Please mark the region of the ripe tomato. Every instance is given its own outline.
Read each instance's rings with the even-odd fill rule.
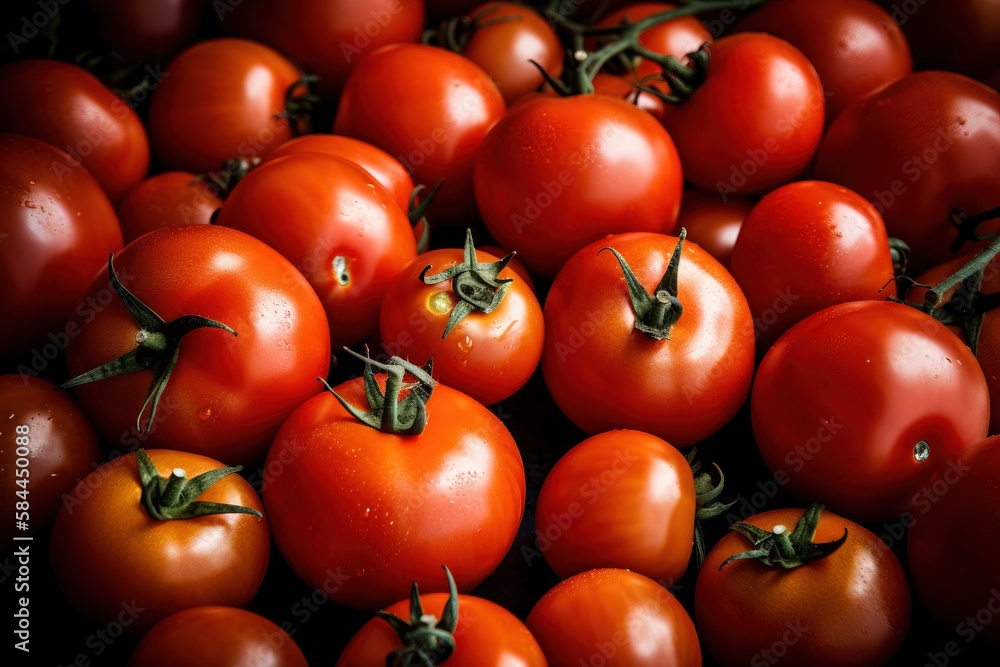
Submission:
[[[401,366],[393,364],[397,375],[359,378],[342,383],[335,390],[349,405],[365,410],[391,380],[387,405],[395,405],[400,416],[409,415],[412,428],[380,432],[380,419],[390,417],[390,409],[377,410],[371,426],[347,411],[333,394],[326,392],[305,402],[284,422],[269,453],[266,467],[283,471],[265,485],[263,496],[276,544],[294,572],[310,586],[324,589],[334,602],[353,608],[374,610],[404,597],[414,579],[424,591],[443,590],[439,567],[447,561],[461,590],[470,590],[496,568],[513,543],[524,510],[525,476],[518,448],[501,421],[477,401],[442,384],[432,387],[423,378],[411,386],[403,404],[397,403],[403,379]]]
[[[597,569],[576,575],[558,584],[544,595],[533,608],[526,621],[527,626],[541,646],[552,667],[575,667],[600,664],[609,667],[696,667],[702,664],[701,651],[694,624],[684,608],[669,591],[658,583],[638,573],[620,569]]]
[[[117,251],[123,244],[122,233],[113,208],[102,189],[85,168],[76,168],[59,174],[51,167],[69,159],[66,154],[50,145],[28,137],[0,133],[0,275],[4,288],[0,293],[0,314],[7,325],[0,328],[0,357],[14,356],[37,344],[54,345],[53,355],[41,352],[31,357],[32,370],[41,371],[78,331],[65,323],[74,311],[84,308],[85,285],[107,260],[108,254]]]
[[[377,331],[379,309],[386,291],[406,264],[416,256],[416,243],[406,213],[372,175],[355,163],[338,157],[317,153],[301,153],[270,161],[251,171],[234,189],[221,209],[216,225],[238,229],[256,237],[278,251],[301,271],[322,301],[329,321],[331,344],[335,349],[363,341]]]
[[[822,85],[814,67],[802,53],[784,40],[762,33],[743,33],[721,38],[712,47],[710,69],[706,79],[683,104],[667,109],[664,125],[677,144],[686,180],[696,187],[725,196],[763,193],[793,180],[809,165],[819,145],[823,130],[825,109]]]
[[[157,491],[144,491],[142,468],[137,461],[140,453],[125,455],[108,462],[82,479],[65,499],[53,526],[51,548],[53,574],[63,596],[78,612],[100,624],[120,617],[124,610],[132,615],[125,631],[137,635],[176,611],[202,605],[247,606],[264,579],[270,552],[267,522],[261,517],[261,503],[250,484],[236,474],[228,474],[205,491],[194,495],[195,502],[189,511],[198,511],[198,502],[238,506],[244,510],[189,518],[155,519],[148,506],[167,515],[176,508],[165,485],[179,485],[175,477],[186,477],[188,490],[194,492],[198,475],[224,467],[218,461],[194,454],[167,450],[151,450],[144,452],[163,480]],[[151,493],[150,506],[144,497]]]
[[[626,231],[673,232],[680,203],[683,183],[678,156],[671,138],[652,117],[624,100],[600,95],[581,95],[564,98],[540,94],[516,104],[488,134],[475,158],[474,177],[476,202],[490,235],[501,245],[513,249],[535,275],[551,278],[577,250],[607,235]]]
[[[293,121],[282,115],[287,109],[286,99],[301,94],[302,87],[292,86],[302,77],[295,65],[273,49],[250,40],[222,38],[201,41],[181,52],[169,65],[166,76],[151,96],[148,123],[155,155],[166,168],[201,173],[213,170],[231,158],[263,158],[270,150],[293,137]]]
[[[128,667],[171,667],[182,664],[188,667],[217,667],[221,665],[266,665],[270,667],[308,667],[308,662],[295,641],[278,626],[267,618],[241,608],[221,606],[198,606],[179,611],[163,619],[145,633],[131,654]]]
[[[876,209],[860,195],[838,185],[816,181],[800,181],[777,188],[755,205],[744,221],[732,253],[730,269],[750,305],[759,349],[764,352],[792,325],[809,315],[837,303],[868,299],[878,300],[896,296],[892,257],[884,224]]]
[[[53,60],[17,60],[0,68],[0,96],[8,102],[0,107],[0,131],[27,135],[53,145],[68,154],[52,161],[50,167],[61,181],[81,164],[89,171],[112,201],[116,201],[146,176],[150,161],[149,142],[141,120],[129,105],[104,86],[97,78],[78,66]]]
[[[480,67],[458,54],[431,46],[415,44],[394,44],[376,50],[363,59],[349,76],[340,99],[333,131],[371,143],[394,155],[412,174],[415,182],[431,188],[444,178],[444,184],[428,210],[429,219],[444,226],[468,223],[474,211],[472,184],[473,160],[485,135],[505,112],[505,103],[497,86]]]
[[[688,240],[700,246],[728,269],[733,249],[743,223],[747,215],[755,204],[755,200],[739,197],[728,197],[722,198],[693,189],[685,189],[676,227],[686,229],[688,233]]]
[[[473,248],[470,230],[464,250],[449,248],[432,250],[411,261],[386,291],[379,316],[379,329],[383,348],[392,356],[400,356],[421,365],[434,358],[434,377],[442,383],[468,395],[485,405],[495,404],[511,396],[530,379],[541,359],[544,323],[542,309],[529,285],[496,257]],[[449,271],[458,273],[448,280]]]
[[[4,547],[11,546],[15,535],[38,534],[55,519],[63,496],[100,461],[102,454],[97,434],[77,403],[67,394],[55,391],[55,385],[46,380],[29,375],[12,375],[0,375],[0,402],[6,416],[0,424],[0,495],[4,506],[16,509],[18,521],[24,520],[27,524],[24,530],[15,530],[15,521],[8,521],[3,536]]]
[[[539,493],[536,509],[536,529],[539,547],[547,563],[561,579],[584,571],[603,567],[624,568],[668,584],[678,581],[688,567],[693,546],[696,503],[694,479],[688,461],[675,447],[657,437],[637,431],[622,430],[602,433],[584,440],[563,455],[548,474]]]
[[[984,527],[995,525],[1000,516],[1000,437],[994,436],[970,447],[947,461],[942,461],[934,475],[921,489],[914,489],[914,512],[901,518],[909,530],[907,538],[907,560],[917,596],[930,616],[968,642],[979,636],[992,643],[1000,642],[1000,628],[993,621],[1000,612],[1000,578],[995,564],[1000,556],[1000,545],[995,532]],[[956,553],[954,545],[961,545],[961,553]]]
[[[693,444],[716,432],[736,413],[748,395],[754,362],[753,322],[746,301],[732,277],[716,260],[695,245],[686,244],[677,259],[673,259],[679,238],[647,233],[615,234],[582,249],[568,261],[551,286],[544,306],[545,336],[542,364],[545,380],[553,399],[568,418],[589,435],[619,427],[640,430],[657,436],[680,448]],[[600,251],[606,246],[622,254],[638,280],[637,291],[652,289],[658,296],[644,295],[642,308],[650,312],[638,318],[632,299],[633,291],[613,253]],[[648,334],[638,327],[650,327],[658,319],[666,320],[667,338],[661,330]],[[671,326],[669,316],[678,314],[678,300],[683,311]],[[667,269],[675,271],[673,283]]]
[[[866,528],[829,512],[821,512],[813,523],[806,523],[799,536],[818,545],[844,540],[833,552],[796,567],[770,566],[755,559],[726,560],[759,547],[773,555],[781,538],[794,545],[799,539],[793,532],[805,515],[801,509],[777,509],[747,518],[746,523],[759,529],[753,534],[780,533],[784,538],[767,537],[764,543],[756,545],[740,532],[729,532],[711,549],[698,574],[694,602],[696,627],[710,655],[725,667],[778,664],[800,667],[876,667],[887,664],[906,639],[911,617],[911,599],[906,574],[892,551]],[[797,550],[787,559],[795,561],[801,551]],[[802,552],[817,549],[803,544]]]
[[[1000,94],[980,83],[951,72],[916,72],[849,106],[829,128],[817,157],[815,172],[818,179],[838,183],[868,198],[882,214],[889,235],[904,240],[911,249],[910,266],[917,272],[955,256],[948,246],[957,236],[949,218],[956,209],[972,215],[996,206],[1000,198],[1000,183],[993,176],[1000,171]],[[979,234],[987,234],[1000,228],[1000,223],[994,222],[984,225]]]
[[[109,51],[120,55],[129,61],[138,63],[151,62],[160,62],[172,56],[196,37],[204,21],[209,0],[86,0],[95,23],[94,29],[101,42]],[[213,5],[214,11],[221,5]]]
[[[168,329],[166,354],[177,352],[167,384],[160,386],[170,363],[156,353],[163,326],[146,315],[139,324],[103,271],[91,281],[85,304],[73,318],[79,334],[67,342],[66,363],[71,378],[125,355],[138,355],[137,361],[156,362],[156,373],[130,372],[74,387],[74,392],[105,439],[130,451],[141,444],[202,453],[227,462],[252,463],[262,458],[281,422],[296,407],[319,390],[315,377],[328,374],[330,360],[329,329],[322,305],[303,276],[275,250],[242,232],[211,225],[197,225],[156,230],[138,238],[112,259],[122,286],[168,323],[192,314],[227,325],[238,334],[206,326],[182,336],[183,343],[171,350],[188,319],[181,319]],[[152,382],[163,391],[155,404],[150,394]]]
[[[844,516],[864,522],[891,519],[910,509],[912,490],[922,484],[939,464],[986,435],[989,419],[989,396],[982,370],[967,346],[942,324],[911,306],[885,301],[859,301],[832,306],[803,320],[779,339],[760,363],[752,390],[751,413],[754,435],[763,458],[772,470],[785,473],[788,491],[802,500],[822,502]]]
[[[158,174],[141,182],[129,192],[117,206],[118,216],[125,238],[128,243],[151,230],[167,227],[210,223],[212,216],[223,204],[218,189],[212,184],[188,172],[171,171]]]
[[[787,41],[802,52],[815,67],[824,88],[827,125],[850,103],[912,72],[912,58],[906,37],[887,12],[868,0],[834,0],[822,3],[793,0],[774,0],[763,5],[738,24],[737,30],[768,33]]]

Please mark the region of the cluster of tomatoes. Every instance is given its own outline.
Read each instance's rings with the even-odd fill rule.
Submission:
[[[0,581],[15,592],[8,639],[19,665],[557,665],[561,666],[977,664],[999,641],[1000,438],[1000,324],[996,319],[1000,208],[1000,4],[986,0],[693,0],[679,5],[586,0],[526,3],[417,0],[34,0],[7,29],[8,61],[0,67],[0,409],[0,510],[6,539]]]

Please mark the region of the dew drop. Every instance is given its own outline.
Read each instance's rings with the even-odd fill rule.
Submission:
[[[212,413],[211,408],[204,408],[199,411],[198,416],[203,422],[207,420],[211,417]]]
[[[23,205],[27,208],[32,209],[36,208],[36,204],[32,201],[30,200],[24,200]]]
[[[436,292],[429,297],[427,302],[427,306],[430,312],[437,315],[443,315],[449,313],[453,308],[454,304],[450,292]]]
[[[925,440],[921,440],[914,445],[913,455],[916,461],[924,461],[929,457],[930,449],[929,443]]]
[[[458,342],[458,348],[462,351],[466,353],[470,352],[473,347],[473,341],[467,334],[463,339]]]

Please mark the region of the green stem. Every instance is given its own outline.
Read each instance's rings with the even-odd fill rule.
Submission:
[[[412,584],[410,598],[410,623],[386,611],[379,611],[375,614],[389,624],[404,646],[387,655],[385,663],[387,667],[409,667],[418,665],[431,667],[445,663],[455,651],[456,645],[454,634],[457,627],[459,612],[459,603],[457,587],[453,577],[448,568],[443,566],[448,581],[449,595],[439,621],[432,615],[424,614],[416,580]]]
[[[164,477],[159,474],[146,452],[141,447],[135,454],[142,488],[141,503],[151,517],[158,520],[175,520],[196,518],[209,515],[237,513],[253,515],[262,519],[262,514],[257,510],[237,505],[196,500],[212,486],[224,477],[242,471],[242,466],[226,467],[208,471],[188,480],[185,471],[179,468],[172,469],[170,477]]]
[[[729,528],[749,539],[754,548],[731,556],[720,564],[720,570],[731,562],[752,559],[770,567],[780,567],[784,569],[793,569],[828,556],[837,550],[847,540],[848,532],[846,528],[842,537],[830,542],[817,543],[813,541],[823,507],[819,504],[813,504],[804,513],[797,523],[791,535],[783,525],[776,526],[772,532],[746,522],[736,522]]]

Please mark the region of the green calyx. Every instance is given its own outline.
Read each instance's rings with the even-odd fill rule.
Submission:
[[[314,75],[304,75],[286,88],[284,112],[277,114],[277,118],[284,118],[288,120],[294,136],[300,136],[308,133],[311,118],[316,108],[322,101],[319,96],[311,92],[311,86],[319,81],[319,77]]]
[[[690,465],[694,479],[696,507],[695,518],[695,532],[694,539],[696,567],[700,568],[707,554],[701,522],[715,519],[731,508],[738,502],[738,498],[728,503],[724,502],[719,499],[724,490],[725,480],[724,475],[719,466],[713,463],[712,466],[718,478],[718,483],[714,481],[712,473],[700,472],[703,463],[694,459],[698,453],[693,447],[685,457]]]
[[[598,253],[608,250],[612,252],[621,266],[628,288],[635,316],[634,328],[656,340],[669,340],[671,329],[681,316],[683,307],[677,296],[678,275],[683,244],[686,237],[686,230],[682,228],[667,268],[658,285],[651,295],[642,285],[622,255],[615,248],[603,247]]]
[[[153,379],[146,398],[136,419],[136,426],[140,433],[146,432],[153,426],[159,402],[179,357],[181,342],[186,334],[197,329],[206,327],[222,329],[237,337],[237,332],[223,323],[197,315],[186,315],[167,322],[133,294],[120,282],[113,265],[114,254],[109,257],[108,268],[110,282],[114,291],[121,299],[138,326],[135,338],[137,346],[130,351],[98,367],[77,376],[60,385],[58,389],[65,389],[114,376],[145,370],[153,371]],[[149,407],[149,413],[145,428],[142,423],[142,417]]]
[[[237,505],[195,500],[218,481],[227,476],[242,470],[241,466],[222,468],[205,472],[191,479],[187,479],[185,470],[178,468],[173,469],[169,477],[161,476],[144,450],[141,448],[136,451],[136,459],[142,487],[141,501],[148,514],[156,520],[187,519],[211,515],[236,513],[253,515],[262,518],[262,514],[257,510]]]
[[[426,425],[426,403],[429,399],[436,383],[431,376],[433,360],[429,360],[423,368],[397,357],[392,357],[386,365],[344,347],[349,354],[365,361],[364,378],[365,395],[369,405],[367,410],[360,409],[350,404],[333,390],[321,377],[320,379],[343,407],[353,416],[363,423],[381,432],[400,435],[416,435],[422,433]],[[387,373],[384,395],[380,390],[373,371],[373,365]],[[404,384],[404,376],[408,373],[416,379],[415,383]],[[405,389],[407,394],[401,398]]]
[[[396,633],[404,646],[386,656],[386,667],[433,667],[447,661],[455,650],[456,645],[454,635],[458,620],[459,609],[457,588],[453,577],[448,568],[444,567],[449,586],[449,595],[440,620],[429,614],[424,614],[416,581],[412,583],[410,601],[410,619],[409,623],[386,611],[377,611],[376,615],[386,621]]]
[[[431,267],[425,267],[419,277],[427,286],[451,280],[453,292],[460,299],[452,310],[441,338],[446,337],[461,320],[474,311],[489,313],[498,308],[514,279],[499,279],[499,274],[508,264],[516,253],[512,252],[497,262],[489,263],[477,262],[471,229],[467,229],[465,240],[463,262],[429,277],[427,273]]]
[[[846,528],[843,535],[836,540],[824,543],[816,543],[812,541],[816,531],[823,505],[814,503],[805,512],[790,534],[783,525],[776,526],[771,532],[745,522],[736,522],[730,528],[750,540],[755,548],[731,556],[720,564],[720,570],[732,561],[754,559],[767,566],[792,569],[825,557],[837,550],[847,539],[848,532]]]
[[[430,224],[424,216],[427,209],[437,195],[445,181],[442,177],[432,189],[421,197],[426,187],[422,184],[417,184],[409,196],[407,214],[411,225],[415,230],[422,222],[423,226],[420,236],[417,240],[417,254],[421,254],[426,251],[429,245],[430,229]],[[418,196],[420,199],[418,204]]]

